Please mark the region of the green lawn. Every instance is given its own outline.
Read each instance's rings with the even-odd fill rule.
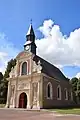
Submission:
[[[55,110],[57,113],[66,114],[79,114],[80,116],[80,108],[75,108],[73,109],[51,109],[49,110],[54,112]]]
[[[5,106],[5,104],[0,104],[0,108],[4,108]]]

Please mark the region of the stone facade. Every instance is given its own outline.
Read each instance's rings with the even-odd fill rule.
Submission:
[[[32,60],[33,56],[33,54],[32,53],[28,54],[27,52],[23,51],[16,57],[17,63],[15,67],[14,67],[10,73],[10,78],[8,78],[8,91],[6,107],[11,107],[15,108],[16,106],[18,109],[19,105],[19,98],[21,94],[22,93],[26,93],[27,97],[27,104],[26,108],[46,108],[60,106],[70,105],[72,101],[71,98],[70,99],[68,95],[68,100],[65,100],[64,97],[64,89],[67,88],[69,94],[70,94],[71,86],[68,81],[63,81],[65,80],[60,81],[49,76],[41,72],[42,67],[40,65],[40,60],[37,65],[36,65],[35,61]],[[50,99],[48,99],[46,93],[47,95],[47,84],[50,82],[52,86],[52,98]],[[27,75],[21,75],[22,67],[22,62],[23,64],[26,60],[27,64]],[[61,100],[58,100],[57,97],[57,86],[60,85],[61,87]]]
[[[58,108],[71,106],[73,103],[73,99],[71,95],[72,92],[70,91],[72,91],[70,83],[67,81],[62,80],[62,81],[57,80],[46,75],[44,75],[43,78],[43,108],[51,108],[58,107]],[[52,84],[52,99],[48,99],[46,95],[46,87],[49,82]],[[58,99],[57,94],[57,87],[60,86],[61,88],[61,97],[62,98]],[[68,97],[69,98],[65,99],[64,91],[66,87],[68,93]]]
[[[12,69],[12,71],[10,73],[10,78],[8,78],[8,91],[7,100],[6,107],[19,107],[19,98],[20,94],[24,92],[25,94],[26,92],[27,98],[27,108],[32,108],[36,107],[38,108],[40,107],[39,102],[39,96],[40,92],[39,88],[40,89],[39,87],[42,85],[40,84],[41,78],[41,74],[39,73],[40,71],[38,66],[39,65],[35,66],[33,60],[32,62],[32,57],[33,57],[31,53],[29,54],[24,52],[20,52],[22,53],[20,54],[16,57],[17,63],[14,69]],[[28,65],[27,68],[28,70],[27,75],[21,75],[22,63],[24,62],[26,61]],[[14,72],[15,71],[17,72]]]

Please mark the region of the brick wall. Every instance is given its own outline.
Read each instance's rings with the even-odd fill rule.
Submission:
[[[68,98],[68,100],[65,100],[64,93],[64,89],[67,88],[68,92],[68,97],[70,94],[71,86],[68,81],[61,80],[61,81],[56,80],[48,78],[49,77],[43,77],[43,106],[44,108],[57,107],[66,107],[71,105],[72,104],[71,97]],[[49,81],[50,82],[51,82],[53,90],[52,88],[52,92],[53,94],[52,97],[53,95],[52,99],[47,99],[46,91],[46,87]],[[57,100],[57,86],[60,85],[61,87],[61,100]]]

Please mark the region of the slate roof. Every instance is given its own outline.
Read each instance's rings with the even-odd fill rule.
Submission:
[[[60,70],[56,67],[50,63],[40,57],[36,55],[33,57],[33,59],[36,63],[37,64],[39,60],[40,60],[40,61],[42,68],[42,73],[44,73],[49,76],[58,80],[67,80],[68,82],[68,80]]]
[[[28,45],[32,43],[32,41],[25,41],[27,42],[23,45]]]
[[[34,30],[33,29],[32,24],[30,24],[28,31],[26,35],[33,35],[34,34]]]

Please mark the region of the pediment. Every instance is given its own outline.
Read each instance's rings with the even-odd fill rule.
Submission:
[[[32,53],[30,53],[26,51],[23,51],[19,53],[16,57],[16,59],[25,58],[23,57],[27,57]]]

